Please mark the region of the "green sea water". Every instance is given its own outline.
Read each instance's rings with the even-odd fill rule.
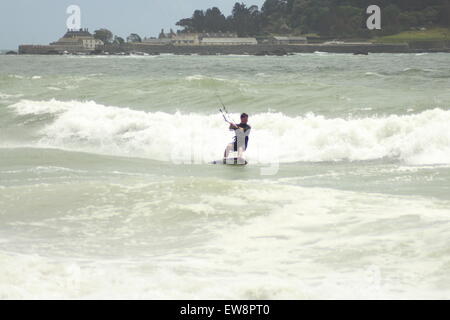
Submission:
[[[375,54],[363,56],[319,53],[276,57],[230,56],[0,56],[0,298],[47,298],[220,299],[450,298],[450,169],[450,54]],[[252,129],[245,167],[210,165],[210,161],[220,159],[232,136],[219,111],[220,98],[236,120],[241,112],[249,113]]]

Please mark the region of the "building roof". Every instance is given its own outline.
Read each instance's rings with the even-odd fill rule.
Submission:
[[[81,37],[93,37],[93,35],[87,30],[89,29],[82,29],[78,30],[68,30],[64,36],[62,37],[64,38]]]
[[[170,39],[165,38],[157,39],[147,39],[149,38],[142,40],[142,43],[151,44],[167,44],[172,42],[172,40]]]
[[[199,37],[199,35],[195,33],[181,33],[179,34],[173,35],[172,38],[174,40],[193,39],[198,39]]]
[[[306,37],[298,36],[276,36],[272,37],[276,40],[281,41],[304,41],[308,39]]]
[[[255,43],[256,45],[257,41],[256,38],[239,38],[233,37],[231,38],[204,38],[202,41],[202,43]]]
[[[199,36],[203,38],[236,38],[238,37],[237,33],[227,32],[218,32],[214,33],[200,33]]]

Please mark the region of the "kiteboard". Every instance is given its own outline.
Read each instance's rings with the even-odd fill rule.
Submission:
[[[247,165],[248,163],[245,159],[241,158],[229,158],[225,159],[217,160],[210,162],[210,164],[219,165]]]

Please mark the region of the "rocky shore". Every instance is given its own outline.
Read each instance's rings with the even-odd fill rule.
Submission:
[[[268,55],[281,56],[296,53],[312,53],[317,52],[344,53],[354,53],[358,52],[377,53],[390,53],[409,52],[411,50],[407,44],[402,45],[380,44],[315,44],[293,45],[271,45],[265,44],[234,46],[175,46],[171,45],[165,46],[151,46],[139,44],[123,45],[119,46],[111,45],[105,45],[99,48],[98,52],[111,54],[135,52],[140,52],[152,55],[157,54],[176,54],[183,55],[187,54],[210,55],[250,55],[263,56]]]
[[[149,45],[141,43],[135,43],[131,44],[116,45],[108,44],[97,47],[95,51],[65,51],[56,50],[50,46],[20,46],[18,54],[60,54],[125,55],[135,54],[148,55],[170,54],[181,55],[244,55],[267,56],[282,56],[297,53],[312,53],[316,52],[337,53],[347,53],[358,55],[366,55],[370,53],[407,53],[430,52],[450,52],[450,46],[442,46],[438,47],[428,46],[412,46],[406,43],[400,44],[349,43],[329,44],[276,45],[265,44],[251,45],[239,45],[221,46],[215,45],[207,46],[203,45],[199,46],[155,45]]]

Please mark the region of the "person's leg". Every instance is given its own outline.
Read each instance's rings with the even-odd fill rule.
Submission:
[[[246,164],[246,162],[244,158],[243,157],[243,151],[244,153],[246,149],[243,147],[239,147],[238,150],[237,160],[237,164]]]
[[[242,158],[243,152],[243,147],[239,147],[238,150],[238,158]]]
[[[233,144],[229,143],[231,144],[228,144],[225,150],[224,155],[224,159],[228,158],[228,156],[230,152],[233,147]]]

